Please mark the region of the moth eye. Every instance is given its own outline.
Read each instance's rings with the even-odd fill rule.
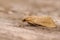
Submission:
[[[21,20],[24,22],[27,20],[25,19]]]

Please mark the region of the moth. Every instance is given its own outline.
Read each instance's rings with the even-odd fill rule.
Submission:
[[[53,19],[49,16],[29,16],[25,18],[24,17],[23,22],[26,22],[33,25],[40,25],[46,27],[56,27],[56,25]]]

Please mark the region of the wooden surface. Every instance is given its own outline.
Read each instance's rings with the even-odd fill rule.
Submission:
[[[60,1],[60,0],[0,0],[0,40],[60,40],[60,3],[59,5]],[[27,22],[22,22],[22,18],[23,19],[28,16],[32,16],[30,15],[43,16],[44,16],[48,15],[52,17],[55,22],[57,26],[57,28],[48,28],[40,26],[32,26],[26,23]]]

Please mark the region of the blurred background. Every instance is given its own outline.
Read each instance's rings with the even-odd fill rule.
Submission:
[[[60,40],[59,35],[60,37],[60,0],[0,0],[0,40]],[[36,25],[36,27],[28,25],[27,23],[23,23],[22,21],[25,17],[29,16],[33,16],[31,15],[40,16],[47,16],[45,15],[50,16],[51,16],[55,22],[57,26],[57,28],[52,28],[38,27]]]

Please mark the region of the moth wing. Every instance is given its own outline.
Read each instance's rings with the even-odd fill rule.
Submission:
[[[39,24],[43,26],[50,27],[56,27],[56,25],[52,18],[47,16],[48,17],[40,17],[37,21],[38,23],[36,24]]]

